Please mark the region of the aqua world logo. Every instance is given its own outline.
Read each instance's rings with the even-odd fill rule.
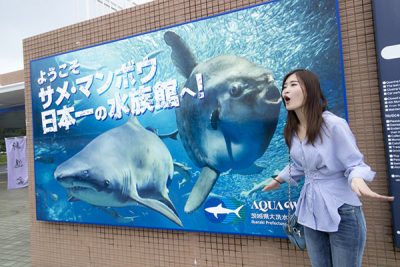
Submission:
[[[263,212],[266,212],[270,210],[282,210],[289,209],[293,210],[296,208],[297,204],[297,202],[289,201],[283,203],[279,201],[267,201],[262,200],[258,201],[253,201],[251,208],[253,210],[259,210]]]
[[[246,213],[245,205],[241,202],[233,198],[229,199],[210,198],[204,205],[204,212],[206,217],[210,222],[215,223],[222,223],[227,224],[238,223],[244,221]]]

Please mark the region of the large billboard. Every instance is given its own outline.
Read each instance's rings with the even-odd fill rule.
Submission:
[[[345,93],[340,45],[337,1],[333,0],[281,0],[270,2],[223,14],[82,49],[31,61],[31,79],[36,202],[37,220],[126,226],[283,237],[282,225],[287,217],[287,209],[294,209],[302,184],[292,190],[292,201],[288,202],[286,184],[276,191],[264,193],[260,190],[288,163],[288,152],[282,136],[286,113],[280,99],[282,77],[293,68],[308,68],[318,74],[329,102],[329,110],[345,118]]]

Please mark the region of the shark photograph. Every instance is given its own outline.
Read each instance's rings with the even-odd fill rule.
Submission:
[[[67,191],[72,201],[81,200],[96,206],[109,207],[118,207],[131,206],[138,203],[150,208],[162,214],[175,223],[182,227],[182,223],[172,202],[169,198],[167,184],[172,178],[174,169],[171,156],[167,148],[155,134],[139,125],[138,119],[134,117],[123,125],[105,132],[93,140],[79,152],[63,163],[58,166],[54,173],[55,178]]]

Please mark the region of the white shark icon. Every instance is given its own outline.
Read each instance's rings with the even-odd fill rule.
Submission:
[[[217,217],[218,219],[218,215],[223,214],[229,214],[234,213],[237,217],[241,218],[241,215],[240,217],[239,212],[244,205],[242,205],[236,209],[234,210],[233,210],[226,208],[222,207],[222,203],[221,203],[217,206],[213,207],[209,207],[205,209],[205,211],[214,215],[216,219]]]

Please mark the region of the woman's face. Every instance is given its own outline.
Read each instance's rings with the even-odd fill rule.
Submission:
[[[305,103],[306,98],[305,94],[305,90],[303,90],[297,77],[296,74],[293,74],[288,77],[284,83],[282,94],[282,96],[284,100],[286,109],[292,111],[301,111]]]

